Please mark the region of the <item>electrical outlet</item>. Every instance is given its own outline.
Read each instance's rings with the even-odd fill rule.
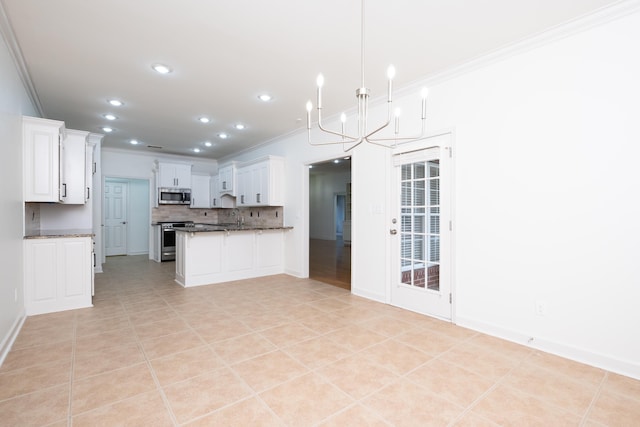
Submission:
[[[536,316],[545,316],[547,313],[547,303],[539,300],[535,302],[535,308],[534,308]]]

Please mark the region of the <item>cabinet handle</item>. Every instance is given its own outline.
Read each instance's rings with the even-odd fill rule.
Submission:
[[[227,188],[226,185],[226,181],[223,181],[222,185],[223,189],[224,190],[228,189]]]
[[[96,265],[96,255],[94,251],[93,253],[93,266],[95,269]]]
[[[62,184],[63,188],[63,193],[62,198],[67,197],[67,184],[65,183]]]
[[[244,200],[245,196],[243,195],[241,195],[241,204],[244,204],[245,202]]]
[[[87,187],[87,200],[91,199],[90,198],[90,189],[91,188]]]
[[[257,203],[261,203],[261,194],[259,193],[256,194],[256,199]]]

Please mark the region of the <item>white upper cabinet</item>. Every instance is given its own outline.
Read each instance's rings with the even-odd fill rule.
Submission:
[[[60,202],[60,145],[65,133],[64,122],[28,117],[23,117],[23,146],[24,178],[24,202]]]
[[[187,164],[158,162],[158,188],[191,188],[191,165]]]
[[[218,208],[221,207],[220,202],[220,196],[218,186],[218,176],[216,175],[211,177],[210,182],[210,207],[214,208]]]
[[[88,190],[87,192],[86,174],[87,176],[86,161],[87,141],[89,132],[73,130],[66,130],[66,136],[61,143],[60,160],[60,202],[67,204],[86,204]]]
[[[237,173],[238,181],[237,206],[284,206],[284,158],[273,156],[268,157],[244,164],[239,168]]]
[[[210,176],[206,175],[198,175],[194,174],[191,178],[191,208],[210,208],[211,204],[210,181]]]
[[[221,195],[225,194],[233,196],[236,196],[236,166],[235,162],[227,165],[219,168],[218,179],[218,185],[219,191]]]

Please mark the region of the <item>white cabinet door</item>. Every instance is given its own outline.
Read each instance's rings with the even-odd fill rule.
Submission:
[[[86,144],[85,170],[85,185],[86,185],[84,193],[85,193],[85,203],[90,201],[92,199],[94,166],[94,144]]]
[[[190,165],[186,165],[178,164],[175,170],[176,186],[180,188],[191,188],[192,184],[192,180],[191,167]]]
[[[220,194],[227,194],[232,196],[236,196],[236,168],[235,164],[230,164],[219,169],[219,186]]]
[[[84,204],[86,200],[86,150],[87,140],[89,133],[83,131],[67,130],[66,135],[61,145],[60,170],[60,202],[67,204]]]
[[[165,188],[191,188],[191,165],[172,163],[158,163],[158,187]]]
[[[210,201],[210,177],[206,175],[192,175],[191,180],[191,203],[190,208],[209,208],[211,204]]]
[[[60,143],[65,131],[64,122],[28,117],[23,117],[23,156],[24,178],[24,202],[60,202],[60,152]]]
[[[251,185],[251,169],[248,167],[242,167],[237,170],[236,177],[237,184],[236,199],[236,203],[238,207],[247,206],[251,206],[251,194],[252,190]]]
[[[216,176],[212,176],[210,180],[210,207],[214,208],[218,208],[221,207],[220,202],[220,196],[218,187],[218,183],[219,179],[217,175]]]
[[[92,250],[92,237],[77,237],[73,238],[28,239],[24,241],[25,304],[26,314],[33,315],[87,307],[91,306],[92,271],[93,267]]]
[[[284,252],[284,233],[280,230],[265,230],[256,232],[256,261],[258,269],[273,268],[283,268]]]

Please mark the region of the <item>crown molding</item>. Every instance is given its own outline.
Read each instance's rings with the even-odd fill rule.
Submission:
[[[30,75],[20,47],[6,12],[3,2],[0,0],[0,31],[7,45],[10,54],[28,96],[40,117],[44,117],[43,109]]]
[[[424,86],[433,86],[476,70],[562,39],[625,17],[640,11],[640,0],[622,0],[594,11],[577,17],[538,33],[508,44],[497,49],[482,54],[475,58],[458,65],[422,78],[407,85],[397,90],[397,95],[402,96],[412,94]]]

